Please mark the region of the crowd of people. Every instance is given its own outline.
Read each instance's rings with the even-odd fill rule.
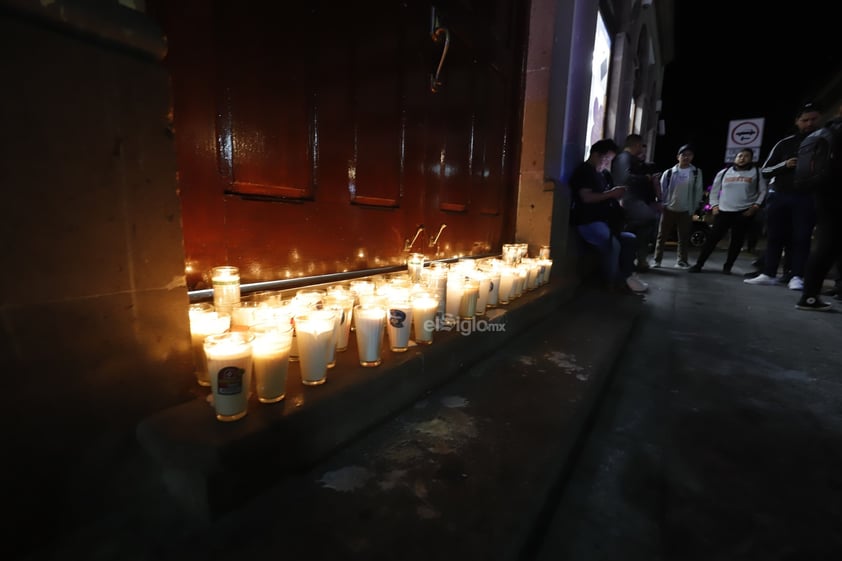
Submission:
[[[734,161],[716,174],[706,199],[702,171],[693,164],[694,149],[689,143],[678,148],[675,165],[658,173],[645,159],[645,144],[640,134],[627,135],[622,149],[611,139],[598,140],[591,148],[588,158],[573,170],[568,182],[571,192],[571,224],[582,241],[599,255],[601,278],[608,290],[643,295],[649,287],[638,275],[663,266],[665,247],[670,239],[676,239],[675,268],[698,274],[726,235],[730,235],[722,272],[729,275],[747,240],[752,250],[760,231],[766,232],[765,250],[754,263],[758,270],[745,276],[744,283],[751,285],[782,285],[802,293],[796,304],[797,309],[825,311],[833,307],[820,298],[825,280],[835,267],[835,286],[825,292],[842,301],[842,207],[842,176],[834,171],[828,187],[817,190],[799,189],[795,182],[797,155],[802,142],[821,126],[821,112],[811,103],[798,109],[794,122],[796,131],[777,142],[762,165],[755,161],[752,149],[744,148],[735,155]],[[713,224],[692,266],[689,261],[690,238],[694,215],[707,208]],[[837,119],[842,121],[842,105]]]

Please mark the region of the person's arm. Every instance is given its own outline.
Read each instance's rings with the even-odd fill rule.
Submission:
[[[709,203],[712,210],[718,213],[719,199],[722,187],[722,184],[727,168],[719,172],[715,178],[709,195]]]
[[[611,199],[618,199],[622,197],[625,192],[625,186],[615,186],[609,190],[601,192],[595,192],[589,189],[581,189],[579,194],[582,201],[587,204],[590,203],[596,203],[605,201]]]
[[[760,170],[763,177],[768,180],[787,170],[786,158],[784,158],[782,153],[786,138],[776,143]]]
[[[762,206],[766,198],[768,191],[768,183],[766,179],[761,174],[759,178],[758,185],[758,194],[754,204],[758,207],[758,210]]]

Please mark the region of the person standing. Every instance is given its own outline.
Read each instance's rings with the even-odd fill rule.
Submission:
[[[815,246],[807,262],[802,294],[795,307],[800,310],[828,311],[833,306],[823,301],[819,297],[825,278],[835,263],[837,267],[842,267],[842,221],[839,217],[842,213],[842,170],[838,163],[824,184],[814,191],[816,214],[817,212]],[[840,105],[837,115],[826,126],[842,127],[842,105]],[[842,274],[842,270],[838,270],[837,275]]]
[[[645,292],[649,287],[633,274],[634,264],[635,234],[623,230],[624,222],[623,211],[619,203],[626,190],[625,186],[614,186],[608,170],[618,150],[616,143],[609,138],[598,141],[591,146],[588,159],[578,165],[572,172],[568,182],[571,192],[571,223],[583,241],[594,248],[599,254],[603,276],[610,289],[638,293]]]
[[[687,270],[693,273],[699,273],[719,242],[730,229],[731,235],[727,255],[723,268],[724,274],[730,274],[733,265],[740,253],[747,229],[763,203],[767,190],[767,185],[758,168],[753,162],[753,151],[749,148],[742,148],[735,157],[734,165],[721,170],[715,177],[709,196],[709,202],[714,219],[711,235],[706,240],[694,265]]]
[[[766,207],[766,249],[763,258],[763,270],[758,276],[743,280],[748,285],[778,285],[777,276],[783,252],[786,247],[792,277],[788,280],[788,288],[792,290],[802,290],[805,269],[816,219],[816,210],[812,194],[797,191],[793,184],[798,148],[802,140],[818,128],[820,113],[814,104],[808,103],[801,107],[796,115],[795,122],[797,132],[782,139],[776,143],[761,169],[763,176],[769,180],[770,197]]]
[[[677,156],[678,163],[661,175],[660,186],[663,207],[660,219],[654,254],[654,267],[661,267],[666,239],[675,231],[677,236],[676,267],[689,268],[688,257],[689,238],[692,225],[692,216],[702,201],[704,190],[701,170],[692,164],[694,152],[690,145],[684,145],[679,148]]]
[[[621,203],[623,208],[627,229],[636,235],[636,249],[635,254],[637,271],[644,271],[649,268],[648,259],[649,245],[656,231],[658,218],[657,198],[643,158],[645,154],[645,145],[640,134],[630,134],[625,138],[624,149],[614,159],[611,165],[611,172],[615,185],[626,186],[626,191]]]

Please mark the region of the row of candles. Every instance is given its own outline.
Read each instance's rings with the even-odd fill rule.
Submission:
[[[375,367],[381,365],[384,347],[395,353],[407,352],[411,345],[431,345],[435,331],[452,328],[457,320],[483,316],[488,308],[507,304],[524,293],[548,282],[552,263],[548,255],[537,258],[525,258],[525,244],[515,249],[504,248],[502,259],[463,259],[451,264],[439,262],[427,263],[423,254],[410,254],[405,273],[354,280],[324,288],[302,288],[290,297],[282,291],[256,292],[241,298],[238,268],[230,266],[215,267],[212,271],[214,301],[192,304],[189,313],[197,380],[200,385],[210,387],[216,418],[221,421],[235,421],[247,415],[249,395],[255,394],[260,403],[275,403],[284,400],[290,363],[298,363],[302,384],[315,387],[326,382],[328,371],[336,366],[336,353],[349,349],[353,332],[360,366]]]

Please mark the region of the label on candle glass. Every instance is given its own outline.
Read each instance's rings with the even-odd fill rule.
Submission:
[[[242,393],[243,389],[243,381],[245,373],[244,369],[233,366],[228,366],[221,369],[217,374],[218,386],[217,394],[222,395],[236,395]]]

